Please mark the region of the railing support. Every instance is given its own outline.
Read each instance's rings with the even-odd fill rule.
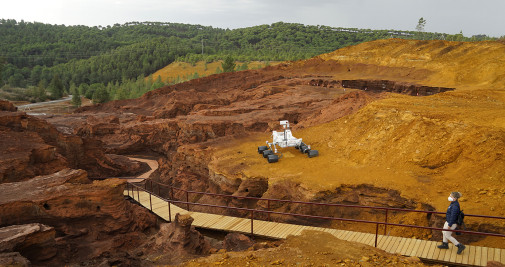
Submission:
[[[270,211],[270,200],[267,200],[267,211]],[[268,218],[268,222],[269,221],[271,220],[270,213],[267,214]]]
[[[378,231],[379,225],[377,222],[376,227],[375,242],[375,247],[377,247],[378,235]]]
[[[171,222],[171,208],[170,203],[171,205],[170,201],[166,202],[168,203],[168,207],[169,217],[169,222]]]
[[[139,190],[139,187],[137,187],[137,199],[140,204]]]
[[[385,220],[386,225],[385,223],[384,226],[384,235],[388,234],[387,233],[387,229],[386,231],[387,228],[388,218],[388,209],[386,209]]]
[[[255,238],[254,237],[253,225],[254,217],[254,210],[251,210],[251,239]]]
[[[149,197],[150,205],[150,209],[152,212],[152,199],[151,194],[152,196],[151,192],[149,192]]]
[[[186,191],[186,197],[187,207],[187,211],[191,210],[189,208],[189,193],[190,192]]]

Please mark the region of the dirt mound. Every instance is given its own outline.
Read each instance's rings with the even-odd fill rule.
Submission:
[[[370,76],[382,77],[391,75],[391,73],[384,75],[381,71],[374,74],[371,70],[379,68],[404,70],[395,75],[403,80],[422,81],[423,85],[454,87],[461,89],[473,89],[477,87],[502,90],[505,79],[505,44],[491,41],[481,42],[461,42],[439,41],[434,40],[426,41],[395,39],[389,39],[363,43],[355,46],[346,47],[317,57],[325,62],[334,62],[347,67],[349,74],[363,78]]]
[[[328,265],[339,266],[426,266],[418,258],[411,258],[390,254],[378,249],[358,243],[341,240],[328,233],[313,231],[304,231],[300,236],[288,236],[287,240],[283,244],[276,248],[265,249],[247,252],[233,252],[213,255],[206,258],[194,260],[185,264],[184,266],[218,265],[225,266],[268,266],[272,265],[291,266],[326,266]]]

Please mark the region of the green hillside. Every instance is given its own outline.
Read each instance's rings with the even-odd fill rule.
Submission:
[[[373,40],[386,38],[465,39],[462,35],[450,35],[435,33],[422,33],[407,31],[350,29],[277,22],[273,24],[232,30],[215,28],[207,26],[173,23],[151,22],[133,22],[100,27],[54,25],[2,19],[0,25],[0,87],[19,88],[31,88],[31,101],[42,100],[47,96],[57,96],[60,82],[66,93],[81,87],[80,93],[92,96],[86,89],[93,86],[95,88],[108,87],[110,97],[113,89],[126,83],[141,80],[163,67],[175,61],[182,61],[192,63],[199,61],[213,62],[230,56],[235,60],[244,62],[253,61],[279,61],[305,59],[343,47]],[[488,39],[485,35],[475,39]],[[141,91],[150,90],[152,86]]]

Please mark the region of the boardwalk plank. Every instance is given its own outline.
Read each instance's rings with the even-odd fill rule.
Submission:
[[[271,232],[269,232],[269,235],[273,237],[278,237],[278,233],[281,232],[284,227],[285,224],[283,223],[278,223],[278,225],[277,226],[273,228]]]
[[[416,239],[412,239],[412,240],[408,247],[406,252],[402,255],[411,255],[414,248],[418,240]]]
[[[455,249],[456,247],[451,244],[449,244],[449,249],[447,249],[447,251],[443,260],[447,262],[449,262],[452,256],[456,253]]]
[[[206,223],[205,223],[200,227],[209,228],[218,228],[213,225],[219,224],[221,220],[225,219],[227,217],[223,215],[218,215],[216,216],[212,216],[208,219]]]
[[[291,226],[287,224],[283,224],[279,231],[276,234],[276,236],[280,238],[284,238],[287,237],[287,236],[291,229]]]
[[[281,223],[274,222],[271,222],[271,225],[269,229],[265,229],[264,235],[265,234],[267,236],[272,236],[272,234],[271,234],[276,227],[279,227],[277,226]]]
[[[391,253],[396,250],[396,249],[398,245],[401,240],[401,237],[394,237],[393,239],[386,248],[386,251]]]
[[[452,246],[453,251],[449,260],[449,262],[456,262],[456,259],[458,255],[457,252],[458,247],[454,246]]]
[[[442,251],[442,250],[437,248],[437,247],[434,248],[436,249],[434,249],[432,254],[431,259],[436,260],[438,260],[439,256]],[[439,242],[436,242],[436,246],[438,246],[439,244]]]
[[[407,240],[407,239],[402,237],[396,248],[392,253],[396,254],[400,254],[401,251],[403,247]]]
[[[350,241],[356,236],[358,232],[356,232],[350,231],[350,233],[347,237],[346,235],[346,240],[349,241]]]
[[[258,235],[262,235],[263,231],[264,232],[271,227],[271,223],[270,222],[262,221],[254,221],[254,233]]]
[[[500,262],[504,264],[505,264],[505,249],[500,249]]]
[[[429,251],[429,245],[430,245],[429,241],[425,240],[421,240],[421,243],[416,253],[416,254],[413,255],[420,258],[426,253],[428,249]]]
[[[460,262],[458,263],[464,264],[468,264],[468,261],[470,253],[470,246],[467,245],[465,250],[461,255],[462,257]]]
[[[440,249],[436,248],[439,250],[439,255],[437,259],[441,261],[444,261],[445,257],[445,255],[449,253],[449,249]]]
[[[465,263],[465,258],[463,262],[464,264],[473,265],[475,260],[475,253],[476,247],[474,246],[468,246],[468,248],[467,248],[469,253]]]
[[[334,229],[330,229],[327,231],[326,232],[331,234],[337,238],[338,238],[339,234],[340,236],[342,232],[342,230]]]
[[[271,228],[266,231],[265,234],[269,236],[274,237],[274,234],[273,234],[278,228],[281,224],[277,222],[274,222]]]
[[[436,248],[437,242],[432,241],[428,241],[427,243],[427,247],[425,248],[426,252],[423,252],[422,258],[430,259],[434,259],[434,256]]]
[[[301,227],[297,225],[288,225],[285,230],[282,234],[282,235],[286,237],[290,235],[291,235],[295,236],[298,231]]]
[[[228,223],[233,220],[234,217],[228,216],[224,216],[224,218],[223,218],[219,221],[220,222],[211,226],[216,229],[221,229]]]
[[[242,221],[237,224],[232,228],[230,230],[243,233],[250,233],[250,220],[242,219]]]
[[[366,234],[367,233],[359,232],[358,235],[357,235],[350,241],[361,243],[360,241],[363,239]]]
[[[232,231],[230,230],[235,228],[233,227],[235,227],[239,224],[243,222],[243,219],[241,218],[236,217],[233,219],[224,226],[223,229],[227,231]]]
[[[487,261],[492,261],[494,260],[494,256],[495,250],[494,248],[488,248]]]
[[[382,241],[378,242],[378,246],[377,247],[381,249],[385,250],[388,245],[391,241],[392,237],[390,236],[382,236],[381,240]]]
[[[480,265],[482,266],[486,266],[487,264],[487,254],[488,248],[486,247],[482,247],[482,255],[480,257]]]
[[[415,240],[408,238],[407,238],[405,243],[403,244],[401,249],[399,253],[402,255],[406,255],[406,251],[407,252],[409,247]]]
[[[305,226],[303,226],[295,232],[294,235],[301,235],[303,231],[307,229],[309,227]]]
[[[503,249],[496,248],[495,251],[494,261],[500,262],[501,261],[501,257],[502,257],[504,256],[501,256],[502,250]]]
[[[421,240],[419,239],[415,239],[414,243],[411,247],[410,245],[410,249],[407,253],[408,256],[415,256],[418,250],[421,243]]]
[[[482,251],[482,247],[478,246],[477,246],[475,250],[475,254],[474,263],[472,264],[477,265],[481,266],[481,259]]]
[[[371,234],[367,236],[363,241],[363,243],[367,245],[374,246],[375,236],[375,234]]]

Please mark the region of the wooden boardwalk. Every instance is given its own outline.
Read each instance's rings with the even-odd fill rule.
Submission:
[[[485,266],[488,261],[496,261],[505,264],[505,249],[493,248],[467,245],[465,250],[461,255],[457,255],[455,246],[449,244],[449,249],[445,250],[435,248],[441,242],[391,236],[379,235],[377,247],[391,253],[397,253],[406,256],[414,256],[422,259],[444,263],[449,263],[454,265]],[[343,240],[352,241],[374,246],[375,240],[375,234],[316,227],[273,222],[254,220],[253,225],[254,235],[279,239],[283,239],[290,235],[299,235],[304,230],[313,230],[327,232]],[[175,218],[176,213],[191,215],[194,219],[193,225],[198,228],[209,229],[250,234],[251,232],[251,220],[248,218],[242,218],[198,212],[187,211],[170,203],[171,214],[171,221]],[[169,215],[168,202],[153,195],[151,197],[152,211],[160,217],[167,221],[170,221]],[[137,197],[137,190],[134,193],[134,199],[149,210],[151,206],[148,192],[140,191]],[[128,191],[125,190],[123,194],[128,195]]]

